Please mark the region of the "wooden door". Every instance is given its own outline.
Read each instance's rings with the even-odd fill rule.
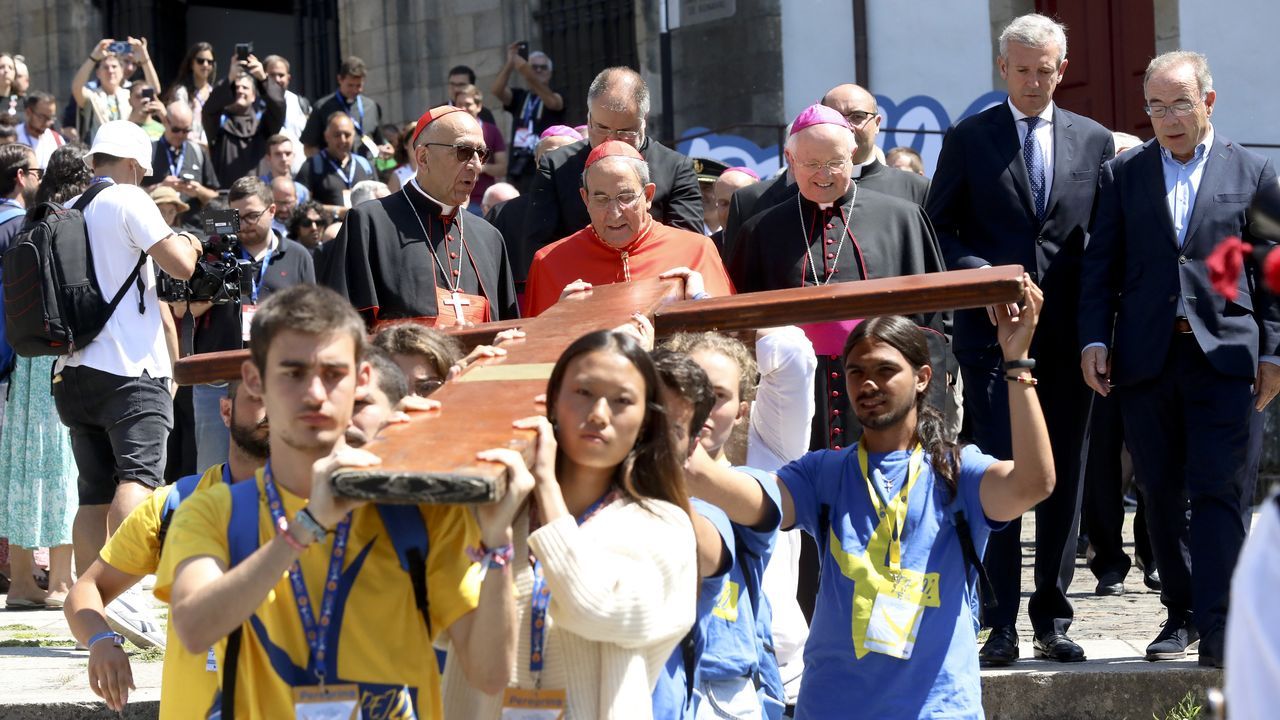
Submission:
[[[1151,137],[1150,123],[1142,109],[1144,100],[1141,83],[1146,66],[1155,53],[1153,0],[1036,0],[1037,11],[1055,18],[1067,26],[1069,63],[1065,78],[1055,93],[1055,101],[1064,108],[1090,117],[1110,129],[1128,132],[1145,139]]]

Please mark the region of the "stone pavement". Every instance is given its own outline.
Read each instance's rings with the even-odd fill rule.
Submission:
[[[1034,517],[1029,513],[1023,522],[1024,562],[1024,595],[1019,629],[1024,659],[1011,668],[983,671],[984,702],[989,720],[1037,718],[1075,719],[1146,720],[1156,714],[1160,718],[1190,691],[1202,695],[1207,688],[1221,685],[1221,672],[1197,667],[1194,655],[1181,662],[1149,663],[1142,660],[1144,649],[1157,632],[1164,615],[1157,594],[1146,590],[1135,568],[1127,581],[1128,594],[1117,597],[1095,597],[1092,592],[1096,582],[1083,561],[1079,561],[1071,593],[1077,615],[1070,635],[1084,646],[1090,661],[1065,665],[1031,659],[1031,628],[1024,614],[1031,584],[1031,542],[1034,535]],[[61,611],[0,612],[0,718],[115,718],[88,688],[86,676],[87,652],[74,649]],[[155,718],[162,670],[159,661],[135,654],[132,664],[136,688],[124,717]],[[1132,515],[1126,517],[1125,541],[1132,552]],[[35,647],[16,647],[23,644],[42,645]]]

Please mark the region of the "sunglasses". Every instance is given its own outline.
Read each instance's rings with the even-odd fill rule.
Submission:
[[[192,59],[195,64],[211,66],[214,64],[215,60],[212,58],[202,58],[199,57]]]
[[[434,143],[423,143],[427,146],[436,146],[452,148],[455,152],[455,155],[458,162],[463,163],[469,162],[473,156],[478,156],[480,164],[486,163],[491,154],[491,150],[486,147],[478,147],[462,144],[456,144]]]
[[[328,223],[325,220],[308,217],[299,220],[299,227],[326,227]]]
[[[529,64],[532,70],[541,72],[550,70],[550,66],[546,64]]]

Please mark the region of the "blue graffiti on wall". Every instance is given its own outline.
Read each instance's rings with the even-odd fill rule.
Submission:
[[[877,143],[883,150],[901,146],[909,147],[920,153],[924,160],[927,173],[931,175],[941,148],[943,133],[956,122],[1005,100],[1007,96],[1004,91],[992,91],[975,98],[953,122],[942,102],[934,97],[923,95],[911,96],[899,102],[887,96],[877,95],[880,112],[883,117]],[[732,166],[738,165],[751,167],[764,178],[779,170],[779,154],[777,145],[762,147],[743,137],[729,134],[713,134],[678,142],[678,150],[688,156],[715,159]],[[704,128],[695,127],[686,131],[685,136],[706,132]]]

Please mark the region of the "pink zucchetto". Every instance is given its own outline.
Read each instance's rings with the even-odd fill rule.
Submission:
[[[822,124],[831,124],[847,129],[851,129],[846,119],[837,111],[824,105],[817,104],[809,106],[796,117],[791,126],[790,135],[794,135],[807,128]]]

